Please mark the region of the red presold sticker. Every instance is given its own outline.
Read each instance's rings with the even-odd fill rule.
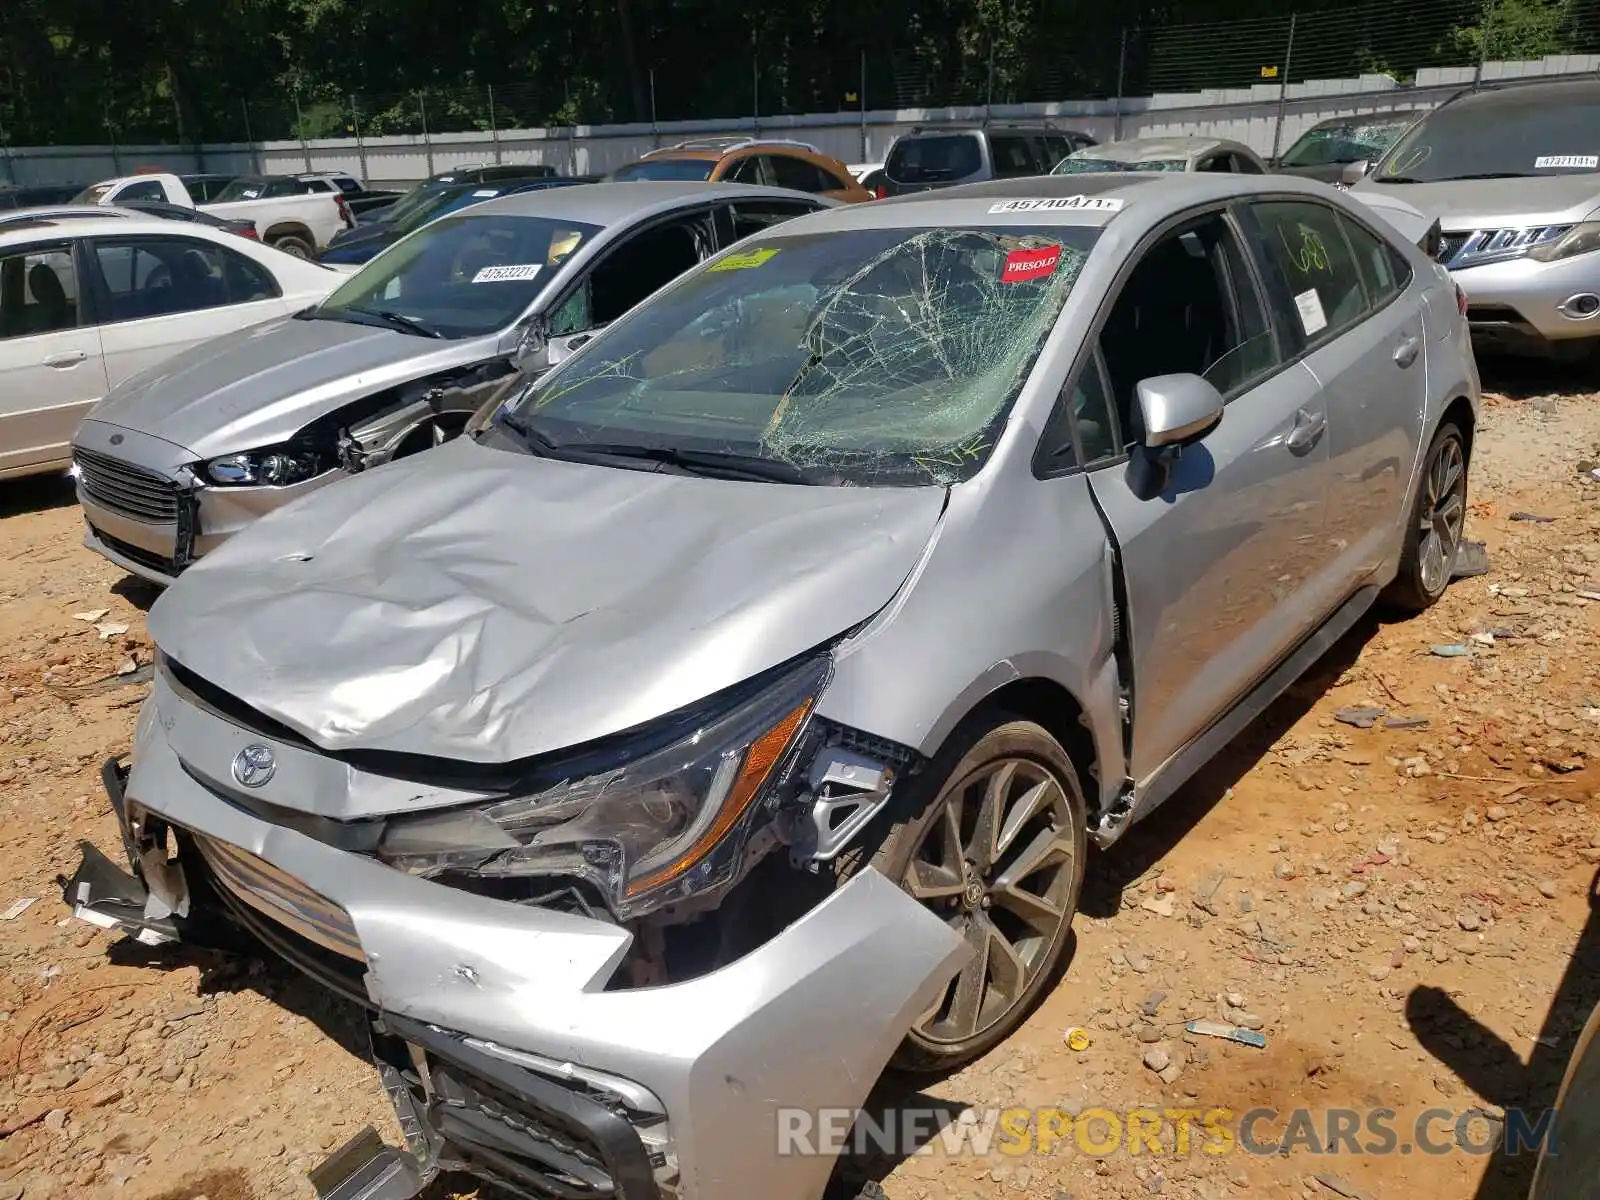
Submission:
[[[1055,245],[1011,251],[1006,257],[1001,278],[1001,283],[1012,283],[1045,278],[1052,274],[1059,264],[1062,247]]]

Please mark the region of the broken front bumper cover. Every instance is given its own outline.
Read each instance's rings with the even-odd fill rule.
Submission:
[[[91,846],[62,894],[77,915],[145,941],[182,940],[225,949],[219,926],[242,928],[319,981],[374,1010],[374,1060],[408,1138],[405,1152],[365,1143],[342,1150],[315,1172],[323,1200],[407,1200],[442,1170],[463,1169],[528,1197],[609,1197],[615,1200],[746,1200],[758,1191],[799,1200],[820,1196],[833,1165],[826,1157],[779,1154],[782,1111],[858,1108],[915,1016],[926,1008],[970,952],[960,937],[881,874],[868,868],[765,945],[708,975],[661,987],[608,991],[629,933],[601,921],[478,897],[412,877],[261,818],[217,796],[184,769],[155,719],[141,719],[131,777],[110,763],[104,775],[134,870],[122,871]],[[176,835],[178,859],[157,864],[143,840],[154,826]],[[244,895],[247,884],[271,879],[278,891]]]

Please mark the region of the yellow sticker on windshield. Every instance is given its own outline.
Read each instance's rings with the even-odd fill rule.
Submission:
[[[713,272],[750,269],[762,266],[779,252],[777,248],[761,248],[739,253],[732,254],[712,265],[708,270]]]

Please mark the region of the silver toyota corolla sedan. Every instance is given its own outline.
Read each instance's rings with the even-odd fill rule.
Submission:
[[[353,1165],[388,1177],[401,1197],[444,1164],[503,1179],[525,1195],[809,1200],[823,1189],[829,1158],[781,1151],[835,1110],[857,1106],[885,1065],[940,1072],[984,1054],[1018,1028],[1061,964],[1091,842],[1104,848],[1163,801],[1378,599],[1420,610],[1444,592],[1461,544],[1479,389],[1458,296],[1445,271],[1349,194],[1291,178],[1119,174],[1002,181],[819,213],[769,230],[686,274],[544,376],[516,382],[481,433],[374,470],[265,518],[194,566],[151,610],[160,667],[126,766],[104,771],[135,874],[90,849],[65,893],[79,914],[156,942],[242,929],[331,988],[376,1011],[375,1057],[410,1139],[406,1152],[357,1147],[318,1177],[328,1195]]]
[[[87,414],[72,442],[87,545],[135,575],[162,585],[256,518],[341,478],[454,438],[521,359],[524,367],[550,366],[665,283],[741,237],[832,203],[803,193],[736,185],[654,183],[566,188],[491,200],[425,227],[379,256],[321,303],[289,317],[208,343],[121,384]]]

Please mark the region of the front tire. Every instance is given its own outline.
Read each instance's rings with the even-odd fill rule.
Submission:
[[[1452,577],[1462,543],[1466,513],[1468,455],[1463,434],[1457,425],[1449,421],[1440,426],[1429,448],[1406,531],[1399,572],[1383,596],[1391,605],[1406,612],[1418,613],[1432,606],[1442,597]]]
[[[1016,1031],[1053,981],[1068,942],[1083,880],[1087,848],[1085,805],[1076,770],[1061,746],[1042,726],[993,710],[970,718],[906,789],[895,820],[871,862],[973,944],[975,953],[929,1009],[918,1017],[889,1065],[905,1072],[928,1073],[951,1071],[985,1054]]]

